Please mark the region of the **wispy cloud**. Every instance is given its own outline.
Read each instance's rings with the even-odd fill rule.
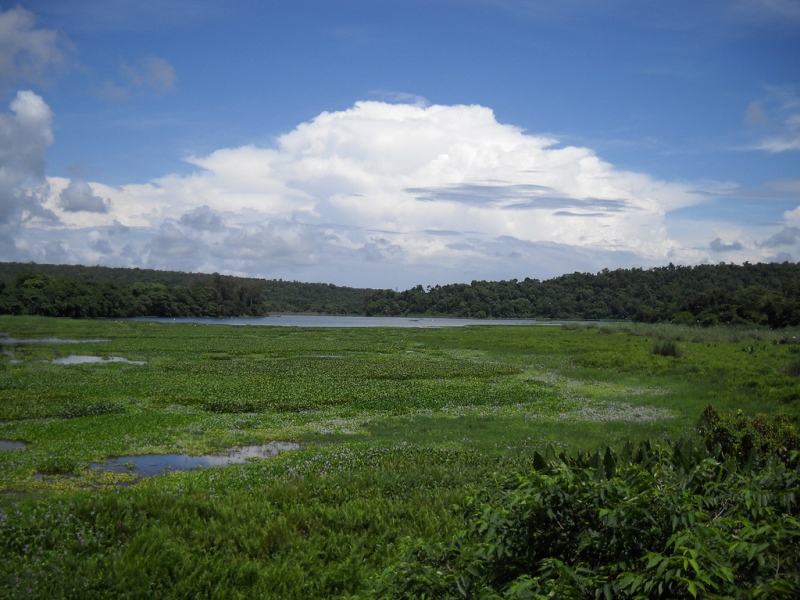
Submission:
[[[123,100],[128,98],[134,90],[143,90],[161,95],[174,90],[177,82],[176,72],[173,66],[166,60],[160,57],[151,55],[134,64],[129,64],[124,60],[120,62],[118,81],[106,81],[100,89],[99,96],[106,100]]]
[[[745,121],[759,133],[759,138],[749,149],[777,153],[800,150],[800,100],[794,88],[789,86],[779,87],[773,87],[767,89],[768,93],[765,98],[757,99],[750,103],[745,113]]]
[[[0,11],[0,81],[13,82],[11,81],[41,82],[53,69],[62,65],[65,60],[64,46],[67,42],[54,30],[36,28],[36,18],[33,13],[18,6],[5,11]]]

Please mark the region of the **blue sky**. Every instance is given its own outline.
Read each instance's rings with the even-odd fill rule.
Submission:
[[[547,278],[567,272],[677,264],[798,260],[800,253],[800,0],[671,1],[595,0],[300,0],[296,1],[214,0],[32,0],[0,4],[0,259],[214,272],[361,286],[403,288],[478,279]]]

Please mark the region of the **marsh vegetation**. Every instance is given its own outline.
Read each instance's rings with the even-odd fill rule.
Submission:
[[[414,596],[471,593],[535,597],[547,589],[582,599],[605,589],[619,597],[637,597],[659,569],[670,575],[664,596],[689,597],[732,584],[779,598],[783,587],[796,592],[797,568],[783,555],[780,576],[768,576],[786,543],[797,543],[797,500],[785,500],[797,487],[791,442],[800,402],[797,331],[638,325],[612,326],[329,329],[246,327],[0,317],[0,329],[14,339],[56,338],[79,343],[18,344],[0,358],[0,439],[25,445],[0,450],[0,587],[8,596],[93,598]],[[537,570],[528,574],[513,556],[524,550],[513,534],[493,541],[479,524],[496,514],[514,530],[550,535],[524,492],[563,483],[567,468],[577,469],[575,497],[647,497],[643,487],[649,477],[670,491],[658,514],[665,536],[649,535],[653,546],[627,555],[627,565],[607,566],[598,554],[610,515],[635,531],[638,526],[615,504],[591,515],[597,551],[577,552],[583,528],[564,538],[564,557],[526,555]],[[752,583],[727,581],[726,570],[689,542],[699,568],[680,571],[675,535],[696,535],[702,512],[717,514],[720,537],[709,546],[718,554],[729,541],[722,533],[770,522],[776,539],[763,540],[765,569],[751,565]],[[745,474],[755,432],[789,448],[773,462],[759,459],[752,468],[770,470],[781,502],[755,500],[758,509],[743,512],[722,487],[719,510],[692,504],[714,486]],[[298,444],[274,456],[143,479],[125,464],[152,454],[203,455],[274,443]],[[697,424],[709,403],[718,411],[717,430],[730,433],[708,446]],[[53,359],[71,355],[125,360],[58,364]],[[681,357],[653,351],[655,343],[679,346]],[[511,554],[486,562],[486,543]],[[743,546],[739,568],[746,570],[749,548]],[[97,468],[120,457],[122,469]],[[668,510],[684,505],[676,524]],[[775,454],[768,440],[755,450]],[[503,512],[512,505],[529,508],[518,513]],[[751,488],[740,480],[736,498]]]

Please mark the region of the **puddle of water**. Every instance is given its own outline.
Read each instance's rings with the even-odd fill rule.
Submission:
[[[20,339],[0,336],[0,346],[35,345],[79,344],[82,343],[95,343],[110,342],[110,339],[69,339],[49,338],[27,339]]]
[[[177,471],[186,471],[202,468],[244,463],[253,458],[268,458],[273,457],[283,451],[299,449],[300,445],[294,442],[274,442],[269,444],[245,446],[237,450],[232,450],[225,454],[215,455],[194,456],[183,454],[172,454],[125,456],[109,459],[102,463],[92,463],[89,467],[120,473],[135,473],[142,477],[147,477]]]
[[[140,365],[146,364],[146,361],[136,361],[114,356],[105,358],[95,356],[73,355],[69,356],[53,359],[51,364],[63,364],[67,365],[105,363],[122,363]]]
[[[0,440],[0,451],[21,450],[25,449],[26,447],[25,443],[14,441]]]

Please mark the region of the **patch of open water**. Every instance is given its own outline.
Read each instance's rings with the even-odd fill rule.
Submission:
[[[473,325],[522,325],[559,326],[567,321],[545,321],[533,319],[480,319],[458,318],[437,318],[381,317],[308,315],[275,315],[266,317],[201,318],[172,318],[138,317],[129,320],[163,323],[190,323],[208,325],[238,325],[300,327],[346,328],[357,327],[453,327]],[[568,321],[574,323],[590,323],[577,321]]]
[[[244,463],[254,458],[271,458],[284,451],[299,449],[300,445],[295,442],[273,442],[268,444],[244,446],[239,449],[230,451],[224,454],[193,456],[185,454],[161,454],[124,456],[108,459],[101,463],[91,463],[90,468],[98,469],[120,473],[136,473],[142,478],[177,471],[186,471],[209,467],[223,466]]]
[[[0,440],[0,451],[23,450],[27,447],[24,443],[16,441]]]
[[[42,345],[74,344],[89,343],[99,343],[113,341],[109,339],[71,339],[49,338],[21,339],[4,336],[0,336],[0,346]]]
[[[94,356],[78,355],[69,355],[71,356],[56,358],[49,362],[53,364],[63,364],[67,365],[105,363],[122,363],[140,365],[146,364],[146,361],[142,361],[130,360],[122,357],[114,356],[108,357],[106,358]]]

